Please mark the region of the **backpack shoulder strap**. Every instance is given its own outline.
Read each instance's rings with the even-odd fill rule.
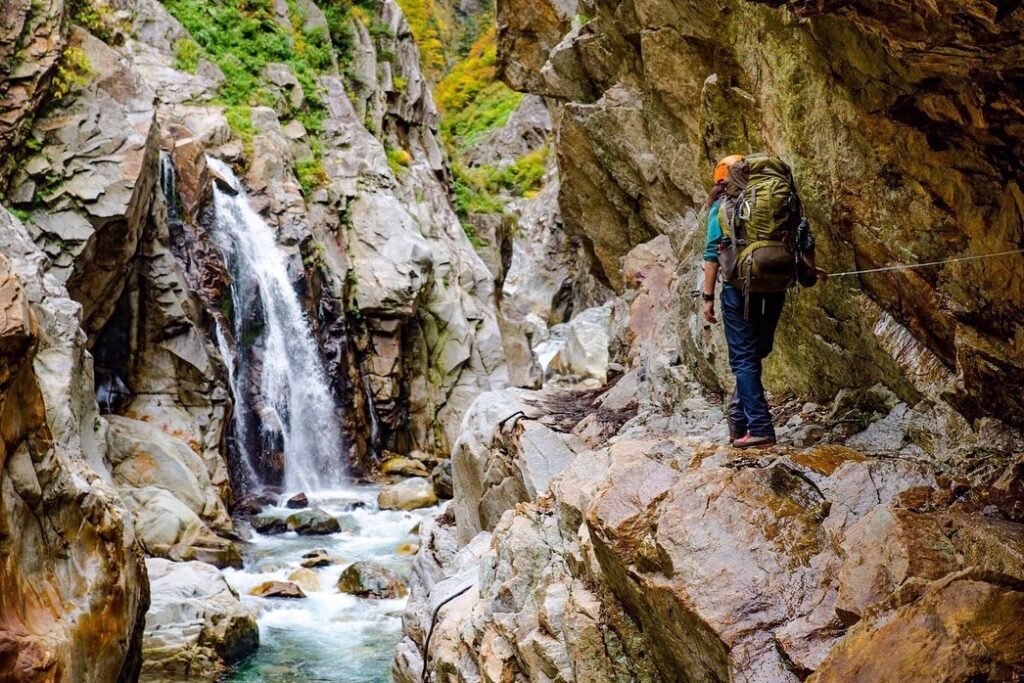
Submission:
[[[727,208],[727,200],[724,198],[718,202],[718,218],[720,228],[724,237],[734,238],[732,227],[729,218]]]

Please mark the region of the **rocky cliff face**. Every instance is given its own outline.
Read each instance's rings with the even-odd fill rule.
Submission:
[[[236,450],[258,442],[257,477],[270,484],[282,476],[281,453],[233,422],[229,362],[247,354],[254,381],[261,371],[259,334],[218,339],[217,326],[230,316],[232,276],[214,234],[212,199],[216,174],[206,164],[207,154],[231,163],[289,259],[289,273],[310,319],[347,427],[350,452],[336,454],[357,472],[370,472],[386,450],[433,460],[447,456],[463,413],[479,392],[504,387],[507,376],[497,314],[496,278],[473,248],[451,204],[447,163],[436,137],[437,115],[411,31],[398,5],[390,0],[342,10],[309,2],[253,3],[236,19],[255,22],[265,41],[230,57],[230,24],[212,37],[205,31],[220,7],[186,2],[100,1],[81,3],[13,3],[2,12],[0,52],[7,56],[0,88],[0,140],[3,214],[4,297],[2,515],[4,617],[0,626],[0,678],[23,680],[133,680],[145,649],[147,677],[216,676],[225,664],[251,651],[258,639],[254,621],[213,568],[240,563],[230,511],[253,478]],[[143,616],[149,601],[143,553],[155,559],[153,626],[142,641]],[[189,603],[190,617],[174,607],[201,575],[219,587]],[[190,618],[202,618],[206,629],[196,636]],[[232,90],[239,78],[248,78],[249,91]],[[265,60],[253,74],[249,59]]]
[[[705,227],[700,212],[713,162],[728,153],[768,149],[790,160],[819,237],[819,257],[831,271],[1013,249],[1021,245],[1020,167],[1010,157],[1022,142],[1009,113],[1018,109],[1014,75],[1024,26],[1016,9],[983,3],[967,13],[911,3],[501,2],[497,3],[499,62],[509,85],[546,98],[554,111],[561,219],[569,235],[582,241],[595,276],[616,291],[610,308],[611,383],[602,390],[574,393],[506,391],[482,396],[469,411],[453,454],[454,500],[422,533],[395,671],[398,680],[504,680],[698,680],[1013,679],[1024,667],[1015,650],[1024,543],[1019,392],[993,397],[991,388],[1019,385],[1020,256],[834,281],[790,300],[769,370],[782,447],[753,454],[728,449],[722,411],[704,395],[730,386],[722,338],[699,321],[689,293],[697,283]],[[967,632],[985,634],[983,649],[968,643]]]
[[[821,262],[834,271],[1004,251],[1020,246],[1022,238],[1018,77],[1022,14],[997,3],[982,3],[969,9],[917,3],[679,3],[657,0],[524,3],[498,2],[499,60],[512,87],[550,97],[563,105],[557,143],[562,174],[561,206],[567,230],[583,239],[603,280],[622,292],[621,258],[635,246],[658,235],[669,235],[674,252],[696,256],[704,229],[698,217],[713,162],[724,154],[767,149],[790,161],[818,238]],[[1022,316],[1021,256],[840,280],[800,295],[785,318],[769,376],[775,389],[830,397],[839,388],[884,382],[908,401],[916,394],[941,393],[972,418],[988,414],[1021,425],[1019,396],[991,388],[1021,381],[1019,334],[1013,329]],[[928,371],[910,361],[888,333],[891,317],[938,360]],[[691,363],[706,365],[710,350],[698,335],[681,330],[681,347]],[[686,284],[697,281],[696,263],[684,266]]]
[[[0,676],[3,680],[44,681],[87,679],[129,681],[137,678],[141,661],[141,640],[149,597],[145,568],[130,516],[106,471],[108,425],[98,414],[93,392],[93,367],[82,328],[82,305],[71,299],[59,279],[44,272],[48,257],[30,239],[28,230],[14,217],[0,208],[0,242],[5,246],[0,261],[0,415],[3,426],[0,444],[0,550]]]
[[[912,410],[880,386],[868,392],[888,414],[858,412],[863,400],[842,392],[830,406],[794,403],[778,408],[779,437],[789,445],[751,454],[722,446],[728,434],[720,408],[702,397],[697,375],[666,347],[679,328],[670,315],[676,264],[665,257],[668,238],[663,236],[633,250],[625,261],[626,300],[616,303],[616,339],[630,340],[622,353],[636,365],[603,391],[504,391],[483,395],[469,411],[453,454],[454,501],[424,527],[394,672],[399,681],[419,681],[424,667],[438,680],[516,679],[619,681],[650,680],[849,680],[861,677],[935,680],[1012,679],[1024,666],[1012,642],[1020,637],[1017,610],[1024,567],[1024,492],[1020,481],[1023,438],[1011,431],[982,431],[983,447],[969,429],[926,450],[912,435],[916,427],[936,434],[923,406]],[[985,634],[986,648],[971,647],[965,631]],[[979,447],[989,454],[984,466],[975,458]]]

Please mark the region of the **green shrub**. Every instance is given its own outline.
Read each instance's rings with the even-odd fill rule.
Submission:
[[[485,166],[473,168],[466,168],[457,162],[453,162],[453,191],[457,212],[462,216],[473,214],[490,214],[503,212],[507,197],[530,197],[540,188],[547,168],[548,147],[544,146],[521,157],[511,164],[501,167]]]
[[[72,23],[79,25],[104,42],[110,44],[117,42],[117,30],[127,32],[131,29],[129,23],[124,20],[118,21],[115,16],[113,8],[105,2],[100,2],[96,0],[69,0],[66,4]]]
[[[296,175],[301,186],[304,197],[309,197],[315,190],[325,186],[329,183],[329,178],[320,159],[312,158],[314,159],[307,159],[296,162],[295,167]]]
[[[413,159],[410,153],[403,149],[398,149],[386,148],[386,153],[389,167],[397,177],[408,171]]]
[[[10,208],[9,212],[17,218],[20,222],[25,223],[29,221],[31,217],[31,213],[27,210],[16,208]]]
[[[234,105],[227,108],[225,113],[227,121],[233,132],[241,139],[246,142],[250,142],[257,131],[251,119],[251,108],[247,106]]]
[[[198,61],[203,51],[198,44],[190,38],[182,38],[175,42],[174,47],[175,59],[174,68],[178,70],[194,74],[198,66]]]
[[[246,157],[251,156],[252,150],[253,138],[257,131],[251,119],[251,109],[247,106],[232,105],[227,107],[225,111],[225,117],[232,131],[243,143],[243,150]]]
[[[513,91],[495,77],[496,44],[495,30],[492,24],[480,36],[465,59],[454,66],[450,72],[435,88],[435,99],[442,114],[441,133],[446,143],[457,152],[462,152],[477,143],[489,132],[504,125],[522,100],[522,94]]]
[[[476,248],[483,248],[489,246],[489,242],[479,236],[474,227],[471,223],[464,219],[459,219],[464,232],[472,245]]]
[[[500,213],[504,210],[505,202],[486,190],[480,180],[478,173],[474,173],[475,169],[471,170],[466,169],[457,163],[453,163],[453,191],[457,213],[463,217],[473,214],[489,214]]]
[[[515,160],[512,164],[499,168],[486,168],[483,181],[486,189],[492,192],[505,192],[518,197],[530,196],[531,193],[539,189],[546,171],[549,147],[546,145]]]
[[[272,0],[165,0],[165,6],[184,26],[201,49],[224,72],[225,80],[218,92],[218,101],[231,106],[270,106],[274,101],[264,82],[262,72],[268,63],[283,63],[289,66],[301,84],[310,113],[308,122],[313,133],[318,132],[324,108],[316,83],[316,76],[332,67],[331,44],[320,31],[305,32],[293,25],[290,31],[276,23]],[[183,64],[188,65],[190,54],[177,56]]]
[[[75,88],[87,84],[93,72],[88,56],[82,48],[76,46],[72,46],[65,49],[57,65],[56,72],[51,83],[50,96],[53,100],[60,100]]]
[[[398,0],[399,5],[403,11],[419,49],[421,67],[427,78],[433,81],[439,80],[448,66],[448,57],[445,52],[446,46],[453,43],[453,22],[450,18],[445,5],[434,0]]]
[[[367,28],[372,38],[380,38],[382,37],[390,39],[396,38],[396,35],[389,25],[379,22],[372,22]]]

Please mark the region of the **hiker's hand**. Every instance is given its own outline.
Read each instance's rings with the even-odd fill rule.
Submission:
[[[829,279],[829,273],[823,269],[816,266],[814,269],[818,279],[824,282]]]
[[[714,304],[713,300],[708,302],[704,302],[703,309],[703,313],[704,317],[708,322],[713,324],[718,323],[714,313]]]

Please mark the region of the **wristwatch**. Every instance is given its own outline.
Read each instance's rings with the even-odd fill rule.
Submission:
[[[713,302],[714,300],[714,293],[709,294],[705,292],[702,292],[702,300],[705,302]]]

